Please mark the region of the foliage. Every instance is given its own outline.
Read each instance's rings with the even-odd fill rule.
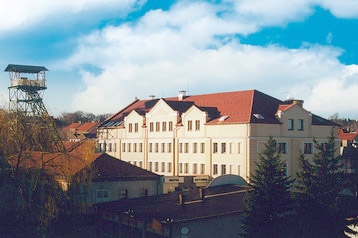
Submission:
[[[59,127],[65,127],[75,122],[91,122],[95,121],[97,122],[101,122],[108,118],[111,114],[107,114],[95,115],[94,114],[81,111],[77,111],[72,113],[65,112],[60,115],[57,119],[57,123]]]
[[[246,237],[287,237],[287,235],[282,228],[286,227],[286,222],[291,212],[292,207],[292,203],[290,191],[290,187],[292,183],[291,179],[286,174],[286,166],[284,161],[280,157],[275,140],[271,136],[265,145],[263,153],[259,155],[259,159],[255,173],[251,175],[250,181],[249,185],[251,189],[248,196],[246,213],[244,217],[243,225],[243,229]]]
[[[307,158],[302,154],[299,156],[298,161],[300,170],[297,174],[297,182],[296,186],[298,207],[297,211],[298,231],[301,237],[343,237],[346,229],[345,216],[340,207],[340,194],[345,184],[344,173],[340,161],[340,156],[336,156],[335,142],[335,138],[332,134],[328,139],[327,143],[320,144],[314,139],[315,148],[315,152],[311,160]]]

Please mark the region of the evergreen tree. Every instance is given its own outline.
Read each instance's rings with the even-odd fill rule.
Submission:
[[[297,201],[298,205],[297,210],[298,231],[301,237],[344,237],[344,230],[346,229],[345,218],[340,207],[340,198],[339,194],[342,190],[344,185],[344,173],[340,161],[340,156],[336,156],[335,142],[335,138],[332,134],[328,139],[327,143],[320,144],[314,139],[315,148],[315,152],[311,160],[307,159],[302,153],[299,157],[298,160],[300,170],[297,174]]]
[[[286,174],[286,165],[279,155],[276,142],[271,136],[265,145],[263,153],[259,155],[259,159],[257,163],[257,168],[254,174],[251,175],[249,185],[251,189],[250,190],[247,201],[247,207],[243,222],[243,226],[244,236],[249,237],[288,237],[287,225],[288,217],[291,213],[291,201],[290,187],[292,183],[291,179]]]

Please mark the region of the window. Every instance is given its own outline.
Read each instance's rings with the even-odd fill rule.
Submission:
[[[148,195],[148,189],[144,188],[141,189],[141,194],[139,194],[143,197],[147,197]]]
[[[167,146],[167,152],[170,153],[172,152],[172,143],[168,143]]]
[[[233,174],[233,165],[229,165],[229,174]]]
[[[154,171],[157,172],[158,172],[159,168],[159,162],[155,162],[155,164]]]
[[[179,163],[179,173],[183,173],[183,163]]]
[[[241,166],[239,164],[238,166],[237,170],[238,168],[237,175],[239,175],[241,174]]]
[[[133,161],[133,165],[137,166],[137,162],[135,161]]]
[[[189,151],[189,143],[185,143],[185,145],[183,146],[185,146],[184,150],[186,150],[183,152],[188,153]]]
[[[231,142],[229,144],[229,153],[232,154],[234,153],[234,144],[235,143]]]
[[[294,130],[294,119],[288,119],[288,130]]]
[[[152,162],[149,162],[149,171],[153,171]]]
[[[226,174],[226,166],[227,165],[223,164],[221,166],[221,173],[222,175]]]
[[[205,143],[202,142],[201,145],[200,153],[205,153]]]
[[[197,174],[197,165],[195,162],[193,165],[193,174]]]
[[[108,147],[108,151],[111,152],[112,150],[112,143],[107,144],[110,145]]]
[[[143,143],[139,143],[139,152],[143,152]]]
[[[236,149],[238,149],[237,153],[240,154],[241,152],[241,142],[238,143],[238,148]]]
[[[197,143],[193,143],[193,153],[197,153]]]
[[[173,122],[171,120],[169,123],[169,129],[168,127],[169,131],[173,131]]]
[[[165,132],[166,130],[166,122],[162,122],[162,131]]]
[[[198,131],[200,130],[200,120],[196,120],[195,123],[195,130]]]
[[[332,152],[333,151],[332,144],[326,143],[321,143],[321,147],[322,151],[327,152]]]
[[[189,171],[189,164],[188,163],[184,163],[184,173],[186,173],[186,175]]]
[[[161,152],[164,153],[165,153],[165,143],[161,143]]]
[[[165,172],[165,162],[161,162],[161,172]]]
[[[125,152],[126,150],[126,144],[124,143],[122,143],[122,152]]]
[[[107,190],[103,190],[103,189],[101,190],[96,190],[96,201],[99,202],[108,201],[109,197],[109,191]]]
[[[154,123],[152,122],[150,122],[150,132],[153,132],[154,130]]]
[[[278,142],[280,143],[277,143],[277,147],[278,153],[287,154],[287,143],[282,142]]]
[[[130,152],[131,152],[131,143],[128,143],[127,146],[127,151]]]
[[[167,167],[167,171],[169,174],[172,170],[172,163],[170,162],[168,162]]]
[[[218,151],[218,143],[214,142],[213,145],[213,153],[217,153]]]
[[[158,153],[159,151],[159,143],[155,143],[155,153]]]
[[[311,143],[304,143],[304,154],[312,154],[313,152],[313,144]]]
[[[303,119],[299,119],[298,122],[298,130],[299,130],[303,131],[304,129],[304,123]]]
[[[159,132],[160,130],[160,122],[156,122],[156,132]]]
[[[213,175],[217,175],[218,173],[218,165],[217,164],[213,164]]]
[[[117,145],[118,144],[114,143],[113,151],[116,152],[116,149]]]
[[[137,143],[133,143],[133,152],[137,152]]]
[[[188,131],[192,131],[192,122],[193,121],[189,120],[187,125],[187,129]]]
[[[149,152],[152,153],[153,151],[153,143],[149,143]]]
[[[129,123],[129,133],[133,132],[132,131],[132,123]]]
[[[183,143],[179,143],[179,153],[183,153]]]
[[[120,199],[127,199],[128,197],[128,190],[126,189],[120,189]]]
[[[138,132],[138,123],[133,124],[135,125],[134,130],[136,132]]]
[[[221,153],[226,153],[226,143],[221,143]]]
[[[143,168],[143,162],[141,161],[139,161],[139,167],[142,168]]]
[[[205,164],[201,164],[200,168],[201,166],[200,170],[200,174],[205,174]]]

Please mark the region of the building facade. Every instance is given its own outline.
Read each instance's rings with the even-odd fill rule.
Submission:
[[[212,178],[226,174],[238,175],[246,179],[254,172],[259,155],[263,150],[269,136],[273,136],[287,165],[287,174],[294,176],[297,170],[296,159],[301,151],[309,157],[314,153],[313,137],[319,142],[324,143],[331,134],[337,136],[338,125],[311,113],[303,108],[303,101],[299,100],[282,101],[265,94],[256,90],[241,91],[187,96],[184,91],[179,92],[179,97],[141,100],[137,99],[132,103],[99,125],[97,134],[98,150],[140,167],[165,176],[165,186],[164,191],[169,191],[183,182],[183,177],[192,176],[193,183],[197,186],[203,186]],[[337,146],[341,143],[337,139]]]

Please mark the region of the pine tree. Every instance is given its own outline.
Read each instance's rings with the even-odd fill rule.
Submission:
[[[328,139],[327,143],[320,144],[314,139],[315,148],[315,152],[311,160],[307,159],[302,153],[299,157],[298,160],[300,170],[297,174],[297,200],[298,204],[297,211],[298,231],[302,237],[344,237],[344,231],[346,227],[344,216],[340,210],[339,201],[339,194],[343,188],[345,180],[339,156],[336,156],[335,142],[335,138],[332,134]]]
[[[249,237],[287,237],[287,233],[284,231],[287,226],[286,222],[291,210],[291,199],[290,188],[292,181],[286,174],[286,164],[280,157],[275,140],[271,136],[265,145],[263,153],[259,155],[259,159],[257,163],[257,169],[251,176],[249,185],[251,189],[248,196],[247,203],[247,207],[243,222],[243,226],[244,236]]]

